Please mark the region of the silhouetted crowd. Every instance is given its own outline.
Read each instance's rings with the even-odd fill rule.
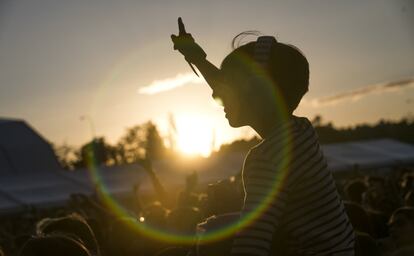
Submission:
[[[118,255],[194,256],[229,255],[232,241],[231,237],[206,244],[197,242],[196,235],[200,228],[211,224],[216,225],[214,216],[239,212],[243,203],[243,189],[239,175],[204,186],[200,184],[196,173],[188,175],[184,188],[180,191],[166,191],[154,173],[150,172],[154,193],[144,195],[138,186],[134,187],[128,200],[128,207],[122,215],[104,203],[104,199],[99,191],[91,196],[73,194],[65,207],[41,209],[32,208],[20,213],[5,215],[0,218],[0,255],[42,256],[55,255],[105,256]],[[414,255],[414,168],[401,168],[388,171],[386,175],[373,175],[351,174],[335,177],[339,193],[343,198],[346,210],[356,233],[356,255],[390,255],[395,256]],[[157,239],[138,230],[137,226],[142,224],[160,230],[189,237],[194,236],[194,241],[186,245],[178,244],[170,240]]]

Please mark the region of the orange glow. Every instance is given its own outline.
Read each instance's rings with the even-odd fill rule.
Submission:
[[[176,141],[179,151],[187,155],[193,156],[200,155],[206,157],[210,155],[213,149],[213,131],[212,122],[207,118],[202,116],[196,115],[180,115],[176,117],[177,135]]]

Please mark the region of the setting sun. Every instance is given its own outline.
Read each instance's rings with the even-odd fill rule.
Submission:
[[[176,141],[178,149],[183,153],[187,155],[200,155],[205,157],[209,156],[214,146],[214,137],[213,133],[214,129],[208,119],[201,116],[191,115],[181,115],[176,117],[177,134]]]

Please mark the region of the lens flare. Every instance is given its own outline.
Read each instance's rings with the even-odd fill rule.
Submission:
[[[160,229],[147,223],[143,217],[140,218],[132,215],[130,211],[122,206],[111,194],[107,186],[103,181],[101,170],[98,166],[95,156],[92,151],[89,158],[88,168],[91,179],[96,188],[98,195],[109,210],[119,218],[132,217],[138,220],[135,222],[131,222],[132,228],[138,232],[150,238],[176,244],[193,244],[197,238],[200,242],[211,242],[223,239],[232,236],[239,230],[249,225],[260,216],[268,208],[270,204],[277,196],[287,176],[292,154],[292,131],[289,131],[281,146],[282,154],[286,156],[278,166],[278,170],[275,170],[278,176],[272,188],[255,209],[240,217],[239,221],[225,225],[221,228],[216,229],[212,231],[207,230],[197,236],[194,235],[180,234],[167,230]],[[286,107],[286,105],[277,86],[274,85],[271,78],[259,66],[246,56],[237,56],[238,60],[242,64],[256,75],[256,81],[264,84],[272,88],[272,96],[278,105],[278,116],[287,121],[289,116]]]

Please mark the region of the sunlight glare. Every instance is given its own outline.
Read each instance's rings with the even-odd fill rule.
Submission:
[[[214,142],[213,133],[213,128],[208,118],[202,116],[194,115],[181,115],[176,117],[177,133],[177,146],[180,151],[185,154],[193,156],[196,155],[200,155],[206,157],[210,156],[213,146]]]

